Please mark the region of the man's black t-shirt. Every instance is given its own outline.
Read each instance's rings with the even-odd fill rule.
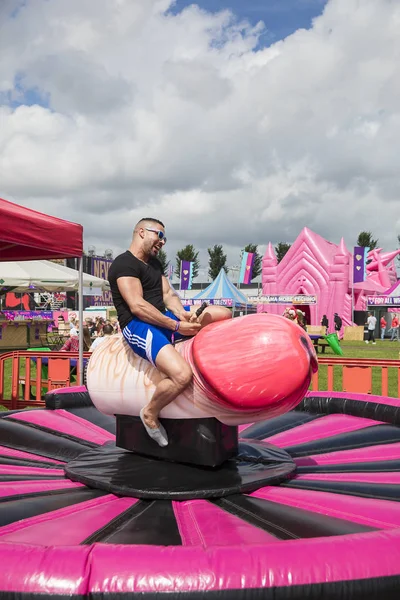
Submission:
[[[119,323],[122,330],[132,319],[134,315],[131,312],[128,305],[123,298],[119,291],[117,283],[117,279],[121,277],[135,277],[140,280],[143,288],[143,298],[161,312],[165,312],[165,306],[163,301],[162,284],[162,268],[158,259],[151,257],[147,264],[136,258],[129,250],[115,258],[109,269],[108,278],[115,308],[116,307]]]

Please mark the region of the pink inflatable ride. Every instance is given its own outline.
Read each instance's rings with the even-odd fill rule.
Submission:
[[[195,337],[177,344],[176,348],[191,366],[194,374],[193,382],[189,388],[161,412],[161,417],[168,419],[185,419],[214,417],[225,425],[237,425],[258,421],[277,416],[294,408],[303,398],[309,386],[312,374],[317,370],[317,359],[310,339],[299,326],[282,317],[268,314],[255,314],[209,325]],[[141,409],[150,399],[157,384],[164,376],[147,361],[135,355],[121,336],[112,336],[95,350],[89,362],[87,373],[87,387],[94,405],[102,412],[109,415],[117,414],[138,416]]]

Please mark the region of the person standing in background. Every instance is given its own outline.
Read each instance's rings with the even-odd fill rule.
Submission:
[[[60,350],[62,352],[79,352],[79,323],[77,320],[74,330],[77,334],[71,334]],[[89,330],[85,324],[83,327],[83,351],[86,352],[88,351],[91,345],[91,340]]]
[[[385,336],[386,326],[387,328],[387,323],[383,315],[382,316],[380,320],[381,336],[381,340],[384,340]]]
[[[114,334],[114,329],[112,325],[106,323],[103,328],[101,335],[98,336],[93,342],[90,347],[89,351],[92,352],[99,345],[103,343],[109,337]]]
[[[377,320],[373,313],[371,312],[370,312],[367,320],[368,330],[368,340],[366,340],[367,345],[371,340],[373,345],[375,345],[376,344],[374,334],[375,329],[377,321]]]
[[[396,313],[392,319],[391,328],[391,341],[395,341],[396,338],[398,342],[399,340],[400,342],[399,335],[399,321]]]
[[[339,336],[339,333],[342,327],[342,320],[338,313],[334,313],[334,316],[335,330]]]
[[[328,333],[329,323],[329,321],[326,314],[324,314],[321,320],[321,326],[326,328],[326,334]]]
[[[114,330],[115,335],[116,334],[121,333],[121,329],[120,329],[118,320],[117,318],[113,318],[112,320],[111,318],[111,324]]]

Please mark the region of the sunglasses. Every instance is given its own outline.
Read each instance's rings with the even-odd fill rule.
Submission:
[[[148,231],[150,231],[157,234],[159,240],[164,242],[164,244],[167,243],[167,239],[164,232],[163,231],[151,228],[144,228]]]

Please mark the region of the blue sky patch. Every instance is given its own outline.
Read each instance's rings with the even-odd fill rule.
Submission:
[[[24,82],[24,75],[20,73],[15,77],[13,91],[7,93],[7,98],[0,98],[9,106],[14,109],[21,105],[28,106],[39,105],[45,108],[49,108],[50,98],[48,94],[43,91],[35,87],[33,88],[25,87]]]
[[[196,1],[190,0],[177,0],[170,12],[177,14],[189,5],[196,4],[200,7],[210,12],[217,12],[224,9],[231,9],[239,19],[246,19],[253,25],[263,20],[267,30],[260,41],[261,45],[268,45],[286,37],[298,29],[311,27],[312,19],[321,14],[328,0],[200,0]]]

